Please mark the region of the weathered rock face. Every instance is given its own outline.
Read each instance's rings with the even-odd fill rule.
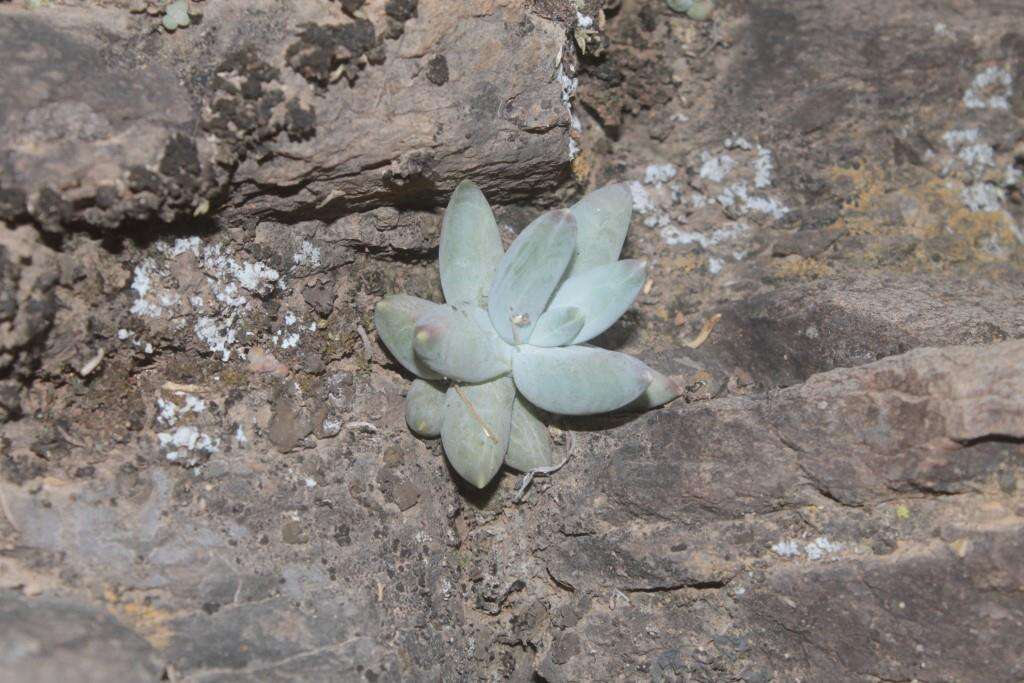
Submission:
[[[346,16],[338,2],[215,2],[202,5],[202,23],[169,35],[157,31],[159,17],[129,13],[125,7],[56,7],[27,12],[9,6],[0,17],[0,55],[6,65],[0,83],[6,95],[0,118],[5,134],[0,153],[1,219],[12,222],[27,215],[54,231],[64,225],[112,229],[132,221],[171,220],[207,212],[212,203],[222,221],[251,223],[257,219],[324,220],[380,206],[427,207],[439,205],[459,180],[470,174],[500,203],[552,190],[565,178],[570,116],[563,99],[565,85],[559,80],[564,40],[561,26],[522,11],[518,2],[408,3],[411,11],[386,13],[385,3],[369,3],[361,17]]]
[[[29,600],[6,591],[0,598],[0,621],[5,638],[0,646],[0,660],[4,668],[4,677],[9,680],[36,681],[71,679],[86,681],[135,680],[157,680],[163,670],[156,652],[143,638],[117,623],[113,617],[98,609],[85,607],[79,603],[43,598]]]
[[[1024,25],[1015,6],[996,3],[954,9],[921,2],[817,3],[719,2],[712,22],[694,22],[657,0],[625,2],[372,0],[191,3],[204,14],[171,34],[160,28],[159,3],[139,15],[119,0],[93,5],[68,1],[29,11],[22,2],[0,3],[0,582],[0,680],[299,680],[1014,681],[1024,677],[1024,528],[1024,241],[1021,209]],[[658,412],[559,421],[554,439],[569,461],[552,477],[537,477],[518,503],[511,473],[481,493],[461,485],[436,444],[408,434],[401,403],[409,382],[374,338],[372,305],[392,291],[440,299],[435,260],[440,208],[461,178],[472,177],[495,203],[507,238],[548,204],[605,181],[630,181],[637,213],[625,253],[649,260],[651,277],[633,310],[598,342],[636,355],[684,381],[685,397]]]

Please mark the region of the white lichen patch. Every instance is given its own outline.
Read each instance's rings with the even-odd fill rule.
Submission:
[[[629,184],[633,206],[633,210],[641,214],[645,214],[651,212],[655,206],[643,185],[639,181],[634,181]]]
[[[708,249],[717,245],[734,240],[750,230],[749,226],[743,223],[732,223],[722,228],[716,229],[709,234],[701,232],[681,230],[671,225],[662,228],[661,235],[666,242],[671,245],[699,244],[703,248]]]
[[[962,129],[952,129],[943,134],[942,138],[949,153],[945,155],[939,174],[945,177],[955,173],[964,173],[973,178],[980,178],[991,168],[995,166],[995,151],[993,146],[982,141],[979,129],[975,127]]]
[[[676,176],[678,171],[675,165],[667,163],[665,164],[656,164],[648,165],[645,171],[644,183],[648,184],[663,183],[667,182]]]
[[[1008,257],[1013,251],[1013,245],[1007,241],[1006,231],[1012,234],[1017,242],[1024,244],[1024,231],[1008,207],[1008,198],[1021,183],[1021,172],[1016,167],[1013,149],[1017,126],[1010,111],[1013,82],[1011,71],[1005,66],[989,65],[976,74],[963,94],[962,102],[968,111],[962,114],[963,119],[940,135],[943,145],[927,151],[922,157],[940,177],[944,178],[947,187],[957,192],[964,207],[972,212],[997,214],[999,219],[993,224],[1000,226],[982,241],[986,251],[1000,258]]]
[[[979,212],[999,212],[1003,210],[1004,194],[1002,189],[991,184],[982,182],[977,182],[962,188],[961,197],[966,207],[972,211]]]
[[[751,241],[757,228],[766,222],[783,219],[791,211],[781,198],[771,193],[776,163],[772,150],[743,136],[737,135],[725,139],[720,148],[701,150],[686,165],[662,162],[642,166],[642,179],[629,183],[635,211],[643,216],[644,225],[656,231],[664,242],[671,246],[695,246],[707,253],[707,271],[713,275],[722,271],[728,263],[744,260],[751,251]],[[680,168],[694,168],[696,173],[686,178]]]
[[[184,419],[189,418],[188,422],[193,422],[195,418],[207,412],[207,402],[194,394],[182,391],[174,391],[170,398],[157,397],[156,422],[166,429],[157,433],[158,444],[168,461],[182,464],[189,467],[195,467],[218,449],[218,440],[205,433],[196,424],[179,424]]]
[[[775,164],[771,150],[759,144],[753,144],[744,137],[726,138],[723,143],[724,151],[718,155],[706,150],[700,153],[700,165],[698,173],[707,190],[703,193],[695,193],[689,200],[695,209],[706,205],[709,201],[717,203],[731,215],[761,214],[776,220],[785,216],[790,210],[781,200],[760,192],[771,187]]]
[[[275,332],[272,338],[273,344],[282,349],[287,349],[297,347],[301,337],[300,330],[304,328],[304,324],[296,325],[300,321],[292,311],[286,311],[283,317],[283,328]],[[311,329],[315,329],[314,323]]]
[[[735,166],[735,162],[732,157],[726,154],[714,156],[705,151],[701,153],[701,159],[702,163],[699,172],[700,177],[706,180],[718,183],[722,183]]]
[[[963,105],[970,109],[980,109],[1009,110],[1012,93],[1012,75],[1007,67],[996,65],[991,65],[976,75],[962,97]]]
[[[138,317],[151,320],[153,325],[170,324],[177,328],[188,326],[207,349],[225,361],[230,359],[236,345],[243,341],[245,323],[257,298],[268,294],[284,284],[279,272],[265,263],[245,258],[227,250],[220,244],[203,244],[198,236],[156,243],[153,255],[145,258],[135,267],[131,288],[135,296],[130,311]],[[319,251],[311,244],[305,242],[297,254],[311,264],[319,259]]]
[[[162,292],[154,290],[154,279],[159,273],[153,259],[147,258],[134,268],[131,288],[136,292],[136,298],[130,310],[133,315],[144,317],[160,317],[164,311],[163,302],[167,301],[171,292]]]
[[[757,155],[753,162],[755,173],[754,183],[756,188],[763,189],[771,186],[772,178],[772,174],[774,167],[772,152],[766,148],[758,146],[757,151]]]
[[[562,60],[565,51],[560,51],[557,61],[556,79],[561,87],[561,100],[570,118],[571,128],[569,139],[569,160],[571,161],[577,157],[580,151],[578,139],[582,126],[572,109],[572,101],[578,86],[578,78],[571,76],[572,65]]]
[[[320,266],[322,262],[321,250],[308,240],[303,240],[300,244],[298,249],[293,256],[293,263],[297,266],[306,266],[312,268],[316,268]]]
[[[232,348],[236,342],[235,317],[230,315],[227,319],[220,319],[201,315],[194,324],[195,335],[206,344],[211,352],[220,355],[222,361],[227,361],[231,358]]]
[[[166,449],[165,456],[168,461],[175,462],[180,462],[190,467],[196,466],[201,456],[207,456],[216,451],[216,442],[212,437],[199,431],[195,426],[180,426],[169,432],[159,432],[157,435],[160,447]]]
[[[810,560],[814,561],[823,559],[830,555],[834,555],[844,549],[842,545],[834,542],[824,536],[820,536],[808,542],[804,542],[790,539],[779,541],[771,546],[771,550],[780,557],[791,558],[805,557]]]

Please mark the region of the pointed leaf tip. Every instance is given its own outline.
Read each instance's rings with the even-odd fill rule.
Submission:
[[[629,228],[632,209],[632,193],[626,183],[614,183],[598,189],[586,195],[570,209],[577,221],[579,229],[576,251],[566,277],[578,275],[593,268],[613,262],[618,259]]]
[[[553,303],[540,317],[529,341],[531,345],[546,347],[562,346],[570,344],[584,326],[585,322],[585,315],[581,309],[573,306],[561,307],[555,307]]]
[[[439,249],[439,266],[442,288],[446,301],[450,304],[467,303],[476,306],[485,306],[488,293],[503,252],[499,231],[490,206],[480,189],[471,181],[463,180],[456,188],[451,197],[442,221]]]
[[[680,396],[683,392],[683,387],[675,380],[655,370],[651,370],[653,377],[651,382],[640,396],[626,407],[627,410],[643,411],[661,406],[669,403]]]
[[[629,355],[589,346],[575,346],[560,348],[544,348],[524,345],[513,357],[513,377],[517,388],[532,404],[551,413],[569,415],[586,415],[614,411],[628,404],[642,394],[653,378],[653,373],[645,364]]]
[[[509,344],[527,343],[540,316],[544,311],[574,252],[576,239],[576,220],[566,209],[545,212],[522,231],[500,262],[488,299],[488,312],[495,331]]]
[[[502,377],[487,383],[470,385],[453,385],[446,393],[444,415],[441,431],[442,442],[448,462],[462,478],[477,488],[485,488],[500,468],[508,448],[511,426],[512,403],[515,397],[515,387],[510,377]]]
[[[547,467],[553,464],[551,439],[547,428],[536,413],[536,409],[525,401],[518,393],[513,404],[509,445],[505,458],[505,465],[522,472],[539,467]]]

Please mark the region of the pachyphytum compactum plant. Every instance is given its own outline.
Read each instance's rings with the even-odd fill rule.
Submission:
[[[560,415],[589,415],[625,409],[640,411],[667,403],[681,393],[674,382],[633,357],[586,344],[607,329],[629,308],[645,282],[646,263],[637,259],[617,260],[627,233],[632,208],[631,193],[624,184],[612,184],[587,195],[568,210],[552,210],[541,215],[524,229],[505,252],[491,207],[475,183],[464,181],[453,192],[442,222],[439,253],[441,285],[447,303],[440,304],[405,294],[389,295],[376,305],[375,324],[380,338],[400,364],[417,376],[406,398],[406,421],[413,432],[426,438],[440,435],[448,461],[461,477],[478,488],[486,487],[503,464],[524,472],[553,465],[550,436],[537,409]]]

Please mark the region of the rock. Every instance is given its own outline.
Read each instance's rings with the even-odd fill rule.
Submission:
[[[294,221],[317,216],[328,222],[359,209],[412,204],[439,205],[459,181],[471,176],[497,204],[557,187],[568,164],[569,115],[553,72],[565,40],[560,26],[513,5],[487,11],[487,3],[400,2],[388,1],[385,18],[376,2],[364,9],[371,20],[345,15],[356,7],[299,2],[282,13],[274,2],[222,2],[203,7],[203,22],[171,34],[147,33],[154,19],[117,8],[4,9],[0,21],[0,55],[8,66],[0,75],[0,88],[10,94],[0,124],[6,132],[0,153],[8,162],[0,171],[6,217],[23,220],[25,212],[50,230],[84,223],[105,230],[154,216],[166,221],[214,210],[226,222],[236,224],[255,217]],[[442,47],[445,55],[430,67],[431,80],[416,80],[421,55]],[[379,36],[388,21],[406,22],[402,43]],[[139,35],[146,35],[144,50],[135,47]],[[349,79],[336,81],[340,69]]]
[[[0,662],[6,679],[21,681],[52,681],[66,679],[94,682],[118,680],[129,681],[160,681],[166,668],[156,650],[141,637],[115,620],[104,611],[80,602],[44,597],[27,599],[9,590],[0,592]]]
[[[302,439],[312,433],[314,426],[313,418],[300,402],[301,398],[290,391],[286,390],[280,392],[272,407],[272,413],[268,429],[268,439],[283,453],[294,449]]]
[[[593,596],[618,591],[630,597],[627,612],[662,596],[703,594],[738,617],[741,632],[773,633],[777,644],[752,661],[743,653],[734,665],[754,664],[795,677],[833,668],[845,679],[865,670],[882,679],[912,678],[921,656],[937,671],[964,671],[974,652],[984,651],[984,679],[1016,667],[1006,656],[1002,615],[1024,613],[1024,602],[997,594],[986,597],[989,582],[1018,584],[1022,579],[1004,568],[1019,551],[1020,522],[1009,499],[991,500],[992,509],[977,507],[1001,470],[1020,470],[1024,415],[1024,340],[990,345],[919,349],[870,364],[813,375],[806,383],[754,398],[725,398],[649,414],[618,430],[619,450],[584,474],[563,524],[563,537],[544,552],[548,571],[558,584]],[[600,642],[615,628],[590,614],[576,628],[584,642]],[[690,619],[667,616],[658,622],[658,638],[694,631]],[[782,655],[794,631],[813,635],[801,656]],[[924,500],[912,509],[886,503],[900,493]],[[964,643],[956,639],[970,624],[976,635]],[[592,665],[557,670],[570,678]],[[809,532],[801,517],[809,514],[815,523]],[[873,550],[880,541],[890,544],[884,552]]]
[[[57,307],[56,289],[60,276],[56,255],[39,241],[38,237],[29,229],[11,230],[4,228],[0,230],[0,373],[24,379],[32,375],[40,363],[42,342],[53,326]],[[5,395],[12,394],[9,388]]]
[[[629,426],[614,457],[591,480],[596,502],[580,509],[608,523],[640,519],[686,524],[701,521],[739,519],[812,503],[815,492],[849,506],[881,501],[896,491],[953,493],[972,490],[1007,465],[1007,453],[1020,449],[1014,444],[993,447],[1002,438],[1021,439],[1024,413],[1024,340],[988,346],[922,349],[857,368],[840,369],[814,376],[808,382],[764,396],[719,399],[646,414]],[[622,486],[622,481],[646,493],[641,499]]]
[[[799,383],[814,374],[835,368],[857,366],[923,346],[986,344],[1024,337],[1024,326],[1011,293],[1015,288],[989,282],[943,277],[889,275],[834,279],[781,288],[721,308],[722,318],[713,330],[713,341],[687,354],[694,363],[715,371],[718,380],[741,371],[748,374],[759,390]]]
[[[1001,587],[1021,584],[1020,560],[1024,554],[1020,523],[1004,529],[972,529],[969,533],[975,539],[969,552],[961,559],[940,545],[921,544],[905,550],[900,555],[827,566],[785,566],[770,572],[763,586],[754,591],[745,603],[746,621],[778,624],[784,629],[795,629],[806,635],[806,646],[794,662],[773,658],[775,674],[794,675],[798,671],[831,669],[840,679],[860,675],[889,680],[922,678],[922,668],[965,680],[1010,680],[1024,671],[1013,654],[1015,631],[1004,627],[1006,617],[1019,620],[1024,613],[1022,602],[1001,591]],[[840,639],[844,644],[840,654],[831,649]],[[780,642],[776,633],[770,640]]]
[[[168,34],[159,9],[127,0],[94,4],[0,2],[0,519],[0,666],[6,676],[114,680],[696,680],[1018,680],[1022,603],[1022,281],[1019,77],[1024,27],[1009,3],[881,3],[721,3],[708,25],[674,15],[661,0],[471,0],[216,1]],[[607,182],[628,182],[637,208],[623,256],[648,261],[648,281],[632,310],[597,343],[633,354],[684,383],[684,397],[657,411],[554,421],[553,437],[564,466],[515,495],[519,474],[502,474],[485,492],[462,489],[437,443],[409,435],[402,402],[411,378],[387,356],[373,329],[373,305],[394,291],[441,300],[436,264],[441,208],[462,178],[474,179],[493,201],[504,241],[544,210]],[[718,321],[699,345],[690,343],[708,320]]]

